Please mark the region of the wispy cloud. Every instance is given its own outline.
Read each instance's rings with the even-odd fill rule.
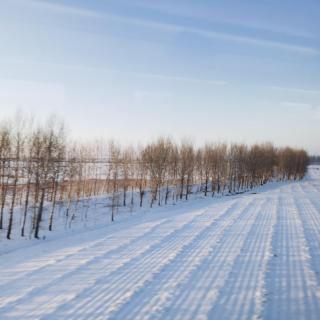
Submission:
[[[168,23],[159,22],[146,19],[136,18],[112,14],[102,13],[74,6],[58,4],[54,4],[46,1],[32,0],[27,2],[35,7],[56,12],[94,18],[102,18],[123,23],[135,25],[159,30],[172,33],[180,33],[184,32],[196,35],[203,38],[212,39],[216,39],[235,43],[252,45],[261,47],[279,49],[303,54],[314,55],[320,55],[320,50],[308,46],[270,40],[243,35],[239,35],[223,32],[218,32],[190,26]]]
[[[225,81],[202,79],[200,78],[188,77],[173,75],[164,74],[144,73],[132,73],[135,75],[145,77],[156,78],[166,80],[170,80],[184,82],[206,83],[208,84],[215,85],[225,85],[229,84]]]
[[[133,92],[133,97],[135,100],[136,101],[140,102],[144,100],[153,100],[151,99],[157,100],[164,99],[168,99],[172,97],[172,94],[168,92],[153,91],[143,90],[137,90]]]
[[[320,105],[317,105],[309,103],[302,102],[288,101],[284,101],[286,102],[281,102],[280,106],[284,108],[289,112],[295,112],[301,114],[307,115],[313,119],[318,120],[320,119]]]
[[[232,19],[225,17],[218,16],[215,12],[210,11],[210,14],[206,13],[202,7],[201,12],[190,9],[190,7],[183,5],[179,5],[174,6],[172,2],[158,1],[141,1],[137,0],[134,4],[141,8],[156,10],[159,12],[167,14],[174,15],[178,17],[182,17],[196,19],[198,20],[216,23],[221,23],[230,26],[241,27],[268,32],[276,33],[284,35],[305,38],[313,38],[315,37],[311,34],[301,30],[294,30],[288,28],[270,25],[270,24],[267,25],[260,22],[253,22],[252,20],[236,19],[233,17]]]
[[[178,33],[185,32],[198,35],[199,36],[211,39],[219,39],[227,41],[240,43],[245,44],[249,44],[257,46],[273,48],[290,51],[306,54],[316,55],[320,54],[320,51],[314,48],[306,46],[287,43],[262,39],[253,37],[237,35],[229,33],[219,32],[192,27],[181,25],[152,21],[144,19],[140,19],[109,14],[104,16],[112,20],[124,23],[128,23],[137,25],[149,28],[153,28],[164,31],[174,33]]]
[[[298,102],[292,102],[286,101],[281,103],[281,106],[287,108],[301,110],[314,110],[317,108],[313,105],[308,103]]]
[[[279,91],[291,92],[294,93],[311,94],[320,94],[320,90],[309,89],[301,88],[284,87],[278,86],[270,86],[267,88]]]
[[[101,14],[95,11],[75,6],[73,6],[62,4],[53,3],[45,1],[35,0],[30,0],[26,2],[26,3],[32,6],[32,7],[47,10],[53,12],[55,12],[65,14],[75,15],[85,17],[97,18],[101,18],[102,16]]]
[[[72,69],[82,71],[97,71],[107,73],[121,74],[125,76],[141,77],[153,79],[166,80],[180,82],[205,83],[209,85],[222,86],[228,85],[228,82],[223,80],[214,80],[210,79],[200,78],[189,76],[184,76],[172,74],[166,74],[147,72],[140,72],[108,68],[100,67],[99,68],[88,65],[74,65],[70,64],[68,65],[59,63],[47,62],[33,61],[17,59],[0,59],[0,63],[1,62],[25,65],[32,65],[36,66],[53,68]]]
[[[235,35],[231,34],[214,32],[210,31],[206,31],[199,29],[190,29],[190,32],[196,33],[202,36],[210,38],[218,38],[229,41],[265,47],[280,49],[290,51],[307,54],[317,55],[320,54],[320,51],[316,49],[310,47],[282,42],[273,41],[269,40],[261,39],[252,37]]]

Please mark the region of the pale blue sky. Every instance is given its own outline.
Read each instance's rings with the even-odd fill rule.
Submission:
[[[51,113],[56,113],[65,119],[73,136],[85,138],[100,137],[113,137],[124,142],[139,141],[144,142],[160,135],[168,135],[174,138],[191,137],[198,143],[210,140],[236,141],[251,143],[268,140],[280,145],[304,146],[311,153],[320,153],[320,2],[316,0],[264,0],[247,1],[183,0],[94,0],[88,1],[0,0],[0,117],[11,115],[18,109],[35,113],[40,119]]]

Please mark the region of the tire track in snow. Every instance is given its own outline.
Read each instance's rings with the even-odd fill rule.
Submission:
[[[319,297],[317,296],[316,279],[315,275],[309,263],[310,257],[303,231],[303,226],[297,209],[294,203],[293,194],[296,198],[292,185],[283,190],[279,198],[278,217],[274,232],[272,247],[273,247],[274,256],[270,259],[266,276],[266,281],[267,297],[263,314],[263,319],[319,319],[320,315],[320,310]]]
[[[205,258],[199,267],[192,273],[187,281],[181,284],[164,308],[152,319],[207,319],[211,309],[218,296],[219,292],[224,286],[225,282],[233,268],[234,262],[239,254],[251,228],[252,228],[262,206],[266,202],[262,198],[254,197],[254,199],[241,217],[233,224],[231,228],[224,233],[218,244],[210,255]]]
[[[208,213],[214,209],[206,210],[203,214],[188,222],[184,228],[179,228],[176,232],[169,235],[158,244],[143,254],[122,267],[118,269],[113,273],[108,275],[93,285],[91,289],[87,290],[65,306],[61,306],[59,309],[52,313],[52,319],[62,318],[66,315],[68,319],[87,319],[93,311],[95,319],[107,319],[127,301],[140,289],[150,282],[156,274],[162,270],[166,265],[170,264],[181,251],[195,240],[202,232],[208,228],[223,216],[229,215],[228,211],[235,205],[236,201],[231,201],[222,205],[222,209],[217,218]],[[48,320],[48,317],[43,318]]]
[[[265,283],[264,279],[268,261],[272,250],[272,238],[273,230],[276,220],[277,199],[275,195],[271,196],[269,195],[266,200],[267,202],[262,206],[257,218],[247,236],[240,253],[235,261],[231,272],[218,296],[218,297],[208,315],[208,319],[258,319],[261,313],[263,306],[263,301],[265,290]]]
[[[0,318],[2,312],[15,306],[14,305],[22,302],[27,297],[31,296],[36,292],[46,286],[50,287],[62,278],[69,276],[81,268],[97,262],[102,259],[103,259],[117,251],[128,250],[128,246],[135,246],[139,245],[139,241],[148,234],[153,232],[161,224],[166,222],[166,220],[162,220],[152,223],[143,224],[131,230],[127,230],[127,236],[119,239],[119,235],[110,236],[101,240],[97,241],[92,245],[84,247],[83,250],[77,250],[76,253],[67,255],[65,259],[61,258],[58,263],[40,267],[39,270],[35,270],[26,277],[20,278],[0,286]],[[131,232],[134,236],[129,236]],[[20,290],[17,292],[17,287]]]
[[[42,269],[46,269],[46,268],[72,257],[82,252],[93,248],[108,239],[109,237],[104,238],[93,242],[84,246],[79,244],[79,247],[73,246],[57,250],[48,253],[36,258],[20,264],[11,269],[7,268],[7,269],[0,270],[0,277],[1,281],[0,286],[0,290],[12,281],[18,281],[26,277],[32,276],[33,273],[38,273]]]
[[[42,278],[39,279],[39,284],[30,291],[22,293],[19,299],[14,299],[13,303],[7,303],[4,307],[0,309],[0,318],[3,319],[12,315],[26,319],[25,314],[28,314],[29,318],[32,319],[51,312],[61,304],[75,297],[80,292],[85,290],[96,281],[99,282],[99,277],[103,277],[107,274],[113,272],[135,258],[159,243],[164,241],[170,235],[184,229],[189,223],[205,213],[208,209],[192,211],[186,214],[161,223],[154,229],[149,230],[150,236],[144,233],[135,241],[133,245],[123,245],[123,252],[116,249],[106,253],[103,247],[100,248],[98,253],[90,254],[90,259],[81,264],[83,257],[81,255],[76,257],[70,262],[75,267],[69,272],[59,269],[57,278],[52,274],[47,274],[47,281],[41,284]],[[144,229],[144,225],[138,225],[138,229]],[[120,237],[115,234],[114,238],[115,242]],[[30,310],[29,305],[34,305],[34,310]],[[86,281],[85,285],[81,286],[82,280]],[[146,238],[153,241],[146,242]]]
[[[100,249],[98,248],[103,247],[104,253],[108,251],[114,250],[128,244],[135,239],[132,237],[128,237],[129,234],[141,229],[141,235],[145,231],[159,224],[161,222],[151,222],[123,231],[115,235],[109,235],[96,241],[92,241],[88,244],[76,246],[72,246],[62,250],[59,250],[47,255],[41,256],[41,258],[32,259],[26,263],[21,264],[12,269],[4,269],[0,271],[0,277],[1,281],[0,286],[0,293],[6,288],[22,282],[27,279],[29,283],[34,277],[38,277],[42,273],[53,272],[56,268],[65,266],[66,268],[71,267],[68,262],[79,255],[88,253],[87,259],[89,260],[91,256],[95,256]],[[85,258],[82,262],[86,262]],[[108,244],[109,248],[105,245]],[[136,235],[138,238],[139,234]]]
[[[190,245],[186,247],[167,265],[158,273],[140,290],[135,293],[127,303],[123,304],[119,310],[111,316],[111,319],[154,319],[158,313],[170,299],[178,287],[182,283],[187,281],[193,271],[200,266],[203,260],[210,255],[226,231],[235,224],[252,201],[252,199],[244,201],[238,201],[236,207],[229,208],[226,213],[197,236]]]
[[[308,180],[306,181],[302,181],[298,184],[295,186],[300,189],[299,190],[301,194],[306,196],[309,198],[314,198],[312,197],[319,198],[320,190],[320,184],[318,183],[316,183],[312,180]]]
[[[144,223],[154,223],[155,220],[159,220],[163,216],[156,214],[158,215],[150,216],[143,222],[140,220],[133,220],[130,225],[123,226],[123,223],[112,225],[113,228],[107,229],[110,233],[107,237],[104,231],[106,229],[101,227],[96,230],[82,231],[80,233],[73,235],[69,235],[65,238],[59,239],[53,239],[48,241],[38,241],[38,243],[30,247],[25,247],[26,251],[33,249],[38,249],[37,253],[37,257],[31,256],[21,259],[21,257],[25,257],[25,250],[22,248],[0,255],[0,286],[6,284],[6,282],[13,281],[21,277],[28,276],[33,272],[63,260],[68,256],[72,257],[73,255],[88,249],[108,239],[113,239],[115,234],[122,242],[126,237],[122,235],[130,234],[130,230]],[[172,213],[176,216],[182,213],[178,211],[186,203],[182,203],[177,210],[172,210]],[[89,234],[91,238],[96,238],[99,240],[84,240]],[[197,208],[189,208],[189,210],[195,211]],[[163,217],[163,219],[168,219],[168,217]],[[24,252],[20,256],[20,251]]]
[[[12,281],[18,281],[23,278],[31,276],[35,273],[39,272],[58,263],[66,261],[67,259],[71,259],[75,256],[82,253],[82,252],[91,250],[105,242],[105,241],[112,240],[113,236],[111,234],[96,241],[91,241],[87,244],[82,244],[78,246],[72,245],[66,248],[61,249],[45,254],[38,258],[32,259],[24,263],[18,265],[12,269],[5,269],[0,271],[0,275],[1,281],[0,288],[4,287],[8,283]],[[120,239],[122,237],[119,235]]]
[[[295,203],[298,208],[303,225],[304,232],[311,258],[310,263],[315,273],[317,280],[318,291],[320,287],[320,214],[319,207],[314,201],[313,197],[317,196],[318,198],[320,195],[320,193],[316,195],[310,195],[309,192],[300,186],[299,191],[301,192],[301,196],[295,198]]]
[[[99,233],[90,234],[89,240],[98,239],[97,241],[74,241],[77,237],[72,237],[72,244],[59,258],[56,270],[52,264],[46,265],[45,256],[55,256],[58,252],[54,245],[39,259],[32,259],[40,262],[39,268],[23,274],[33,276],[20,287],[12,280],[7,285],[17,285],[11,296],[20,296],[16,301],[6,304],[0,311],[0,320],[11,319],[105,319],[109,317],[116,319],[195,319],[209,318],[226,319],[256,318],[260,315],[267,319],[320,319],[319,279],[316,274],[319,255],[319,211],[320,201],[318,180],[308,180],[287,185],[255,196],[246,195],[212,206],[207,210],[195,211],[186,208],[186,212],[179,217],[167,214],[137,228],[132,226],[122,232],[112,233],[110,239]],[[13,267],[12,273],[0,269],[0,284],[2,272],[13,279],[18,275],[22,278],[23,271]],[[269,209],[276,205],[273,201],[278,201],[276,209],[277,220],[273,221]],[[260,300],[264,287],[266,291],[265,301]],[[218,209],[222,210],[219,215],[210,215]],[[271,246],[273,255],[266,261]],[[247,202],[248,207],[238,212]],[[143,228],[148,225],[149,232]],[[9,289],[3,286],[2,291]],[[271,228],[274,223],[273,233]]]

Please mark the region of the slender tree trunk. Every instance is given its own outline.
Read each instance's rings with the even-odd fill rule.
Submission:
[[[205,196],[207,196],[208,188],[208,180],[209,180],[207,175],[206,174],[205,183]]]
[[[161,184],[158,189],[158,204],[160,207],[161,203]]]
[[[184,183],[184,178],[181,178],[180,189],[181,187],[180,192],[180,199],[181,201],[183,197]]]
[[[126,206],[126,200],[127,190],[126,186],[124,186],[123,191],[123,206]]]
[[[40,224],[42,220],[43,209],[45,196],[45,188],[42,188],[41,192],[41,196],[39,205],[37,217],[36,222],[35,231],[35,235],[34,235],[36,239],[39,239],[39,236]]]
[[[6,181],[6,182],[4,186],[2,186],[1,204],[0,217],[0,229],[3,229],[3,222],[4,210],[7,198],[8,189],[9,179],[9,174]]]
[[[186,183],[186,191],[185,200],[188,200],[189,190],[190,184],[190,180],[191,180],[189,176],[190,175],[188,175]]]
[[[25,229],[26,220],[27,216],[29,201],[30,190],[31,186],[30,181],[29,179],[27,186],[25,201],[24,212],[23,216],[23,220],[21,230],[21,236],[24,237]]]
[[[165,201],[165,205],[167,205],[167,203],[170,191],[169,190],[169,183],[167,180],[166,188]]]
[[[131,190],[131,203],[130,203],[133,208],[134,200],[134,191],[133,193],[134,189],[132,185]]]
[[[12,196],[10,209],[9,212],[9,218],[7,234],[7,239],[10,239],[11,235],[13,220],[13,215],[15,203],[16,195],[16,191],[18,176],[17,172],[16,175],[14,182],[13,188],[13,192]],[[16,170],[18,170],[17,168]]]
[[[13,189],[11,201],[11,204],[9,212],[9,218],[7,234],[7,239],[10,239],[11,235],[13,220],[13,215],[15,204],[16,197],[17,193],[17,186],[19,175],[19,171],[20,151],[20,138],[18,138],[18,140],[16,148],[16,158],[15,163],[16,161],[15,169],[15,173],[13,185]]]
[[[52,206],[50,214],[49,223],[49,231],[52,231],[53,222],[53,218],[56,204],[57,193],[58,187],[57,188],[57,183],[58,182],[54,181],[53,188],[54,188],[53,195]]]

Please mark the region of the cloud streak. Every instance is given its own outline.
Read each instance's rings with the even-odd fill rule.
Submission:
[[[294,109],[299,110],[314,110],[318,109],[313,105],[308,103],[297,102],[293,102],[285,101],[287,102],[282,102],[281,105],[282,106],[286,108]]]
[[[315,104],[299,102],[293,102],[287,101],[281,103],[281,107],[282,107],[291,112],[293,112],[291,111],[297,112],[300,114],[302,113],[309,116],[313,119],[315,120],[319,120],[320,118],[320,106]]]
[[[278,86],[269,86],[268,88],[275,90],[288,92],[304,94],[320,94],[320,90],[307,89],[301,88],[284,87]]]
[[[181,82],[201,83],[205,83],[211,85],[219,86],[223,86],[228,85],[228,82],[223,80],[214,80],[184,76],[177,75],[171,74],[151,73],[145,72],[139,72],[124,70],[105,68],[102,67],[98,68],[90,66],[78,65],[68,65],[59,63],[45,62],[34,61],[30,61],[15,59],[0,59],[0,62],[19,64],[31,65],[44,67],[45,66],[54,68],[71,69],[83,71],[97,71],[105,73],[109,73],[122,74],[127,76],[142,77],[153,79],[166,80]]]
[[[44,1],[35,0],[31,0],[31,1],[24,2],[35,8],[47,10],[53,12],[64,14],[77,15],[77,16],[93,18],[101,18],[102,16],[103,15],[95,11],[78,7],[74,6],[52,3]]]
[[[155,78],[163,80],[170,80],[184,82],[204,83],[206,83],[212,85],[222,85],[222,86],[227,85],[229,84],[225,81],[220,81],[203,79],[191,77],[178,76],[174,75],[159,74],[147,73],[131,73],[137,76],[147,77],[151,78]]]
[[[94,11],[73,6],[59,4],[55,4],[43,1],[33,0],[30,3],[32,6],[47,10],[53,11],[59,13],[76,15],[84,17],[99,18],[143,27],[156,29],[162,31],[172,33],[188,33],[212,40],[221,40],[240,44],[244,44],[267,48],[278,49],[302,54],[313,55],[320,55],[320,50],[307,46],[283,42],[275,41],[259,38],[242,35],[236,35],[231,33],[219,32],[183,25],[159,22],[144,19],[104,13],[99,13]]]
[[[268,32],[278,33],[279,34],[310,39],[315,37],[308,33],[301,31],[294,31],[288,28],[283,28],[275,27],[271,25],[264,25],[256,23],[246,20],[239,19],[235,19],[216,17],[212,17],[215,13],[210,12],[210,16],[204,12],[200,12],[190,11],[190,9],[185,6],[181,6],[179,5],[174,7],[171,2],[168,4],[163,1],[159,2],[149,1],[136,1],[135,4],[139,7],[145,9],[157,10],[158,12],[167,13],[174,15],[178,17],[182,17],[196,19],[203,21],[221,23],[230,26],[241,27]]]

